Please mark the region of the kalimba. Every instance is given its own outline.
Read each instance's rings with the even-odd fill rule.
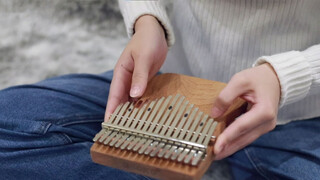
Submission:
[[[126,102],[118,106],[107,122],[102,122],[102,130],[94,137],[93,141],[95,142],[91,149],[91,155],[94,162],[115,168],[148,176],[159,179],[200,179],[207,169],[214,158],[212,151],[215,139],[221,133],[225,126],[246,110],[246,104],[241,99],[237,99],[232,106],[222,117],[215,119],[210,117],[211,108],[216,97],[225,85],[224,83],[206,80],[188,76],[175,74],[162,74],[155,77],[148,83],[148,87],[142,98],[134,102]]]

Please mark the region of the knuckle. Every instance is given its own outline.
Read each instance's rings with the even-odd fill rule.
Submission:
[[[273,130],[276,126],[276,119],[273,119],[275,120],[270,121],[269,126],[268,124],[267,130],[269,131]]]
[[[142,80],[147,79],[148,75],[146,73],[142,72],[134,72],[133,75],[133,79],[138,79]]]
[[[139,62],[147,60],[153,57],[153,53],[149,51],[142,51],[144,52],[139,51],[139,52],[134,51],[133,50],[132,55],[134,58],[135,62]]]
[[[236,133],[239,135],[241,135],[245,133],[247,128],[246,127],[242,125],[243,126],[238,126],[236,129]]]
[[[277,115],[277,111],[275,107],[273,106],[271,102],[267,101],[265,101],[262,106],[260,106],[259,114],[260,114],[262,118],[266,121],[271,121],[275,119],[276,119]]]
[[[273,129],[276,125],[277,119],[277,110],[273,108],[267,108],[267,106],[261,106],[258,111],[260,122],[261,124],[265,124],[265,129],[267,129],[269,131]]]
[[[225,135],[220,135],[219,137],[221,142],[223,143],[221,144],[229,144],[227,143],[231,142],[231,138],[229,136]]]
[[[267,109],[264,114],[266,120],[274,120],[276,117],[276,111],[272,109]]]
[[[250,76],[248,76],[248,75],[245,71],[241,71],[243,72],[236,73],[232,78],[233,81],[238,84],[239,87],[246,87],[250,85]]]
[[[224,93],[220,93],[217,98],[217,100],[219,108],[225,109],[230,103],[228,102],[223,94]]]

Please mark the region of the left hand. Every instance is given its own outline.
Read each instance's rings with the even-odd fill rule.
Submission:
[[[218,160],[222,159],[236,152],[251,143],[259,137],[275,128],[279,102],[280,98],[280,85],[276,74],[270,64],[266,63],[259,66],[239,72],[233,76],[225,88],[221,91],[214,104],[212,115],[214,118],[222,115],[229,107],[238,96],[248,102],[250,109],[244,114],[239,117],[226,128],[219,136],[214,146],[215,159]]]

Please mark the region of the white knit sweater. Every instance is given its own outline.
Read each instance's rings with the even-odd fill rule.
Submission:
[[[155,0],[145,1],[119,0],[120,7],[127,29],[128,35],[132,37],[135,20],[142,15],[149,14],[155,16],[162,24],[166,31],[168,44],[172,46],[162,70],[164,72],[172,72],[185,74],[218,81],[226,82],[237,72],[268,61],[275,70],[280,81],[281,89],[281,106],[278,117],[278,125],[294,120],[300,120],[320,116],[320,0],[200,0],[175,0],[169,9],[170,17],[166,12],[165,3]]]

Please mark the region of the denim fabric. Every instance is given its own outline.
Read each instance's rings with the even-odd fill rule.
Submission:
[[[0,179],[112,179],[150,179],[143,176],[125,172],[93,163],[90,157],[90,148],[92,144],[92,138],[101,128],[101,123],[104,118],[105,106],[107,101],[109,88],[113,72],[108,72],[100,75],[91,75],[85,74],[69,75],[48,79],[33,85],[26,85],[13,87],[0,91]]]
[[[30,85],[17,86],[0,91],[0,179],[112,179],[150,179],[146,177],[114,169],[93,163],[90,157],[89,150],[92,144],[92,138],[101,128],[101,123],[104,118],[105,107],[108,97],[109,86],[114,72],[110,71],[99,75],[79,74],[62,76],[45,80],[36,84]],[[296,122],[278,127],[273,131],[263,136],[251,145],[228,158],[235,179],[318,179],[320,173],[319,169],[320,145],[320,119]]]
[[[276,179],[283,180],[287,179],[320,180],[320,118],[313,118],[315,119],[297,121],[289,123],[285,125],[279,125],[272,131],[264,135],[247,147],[236,153],[232,156],[228,158],[228,161],[232,170],[234,179],[261,179],[276,180]]]

